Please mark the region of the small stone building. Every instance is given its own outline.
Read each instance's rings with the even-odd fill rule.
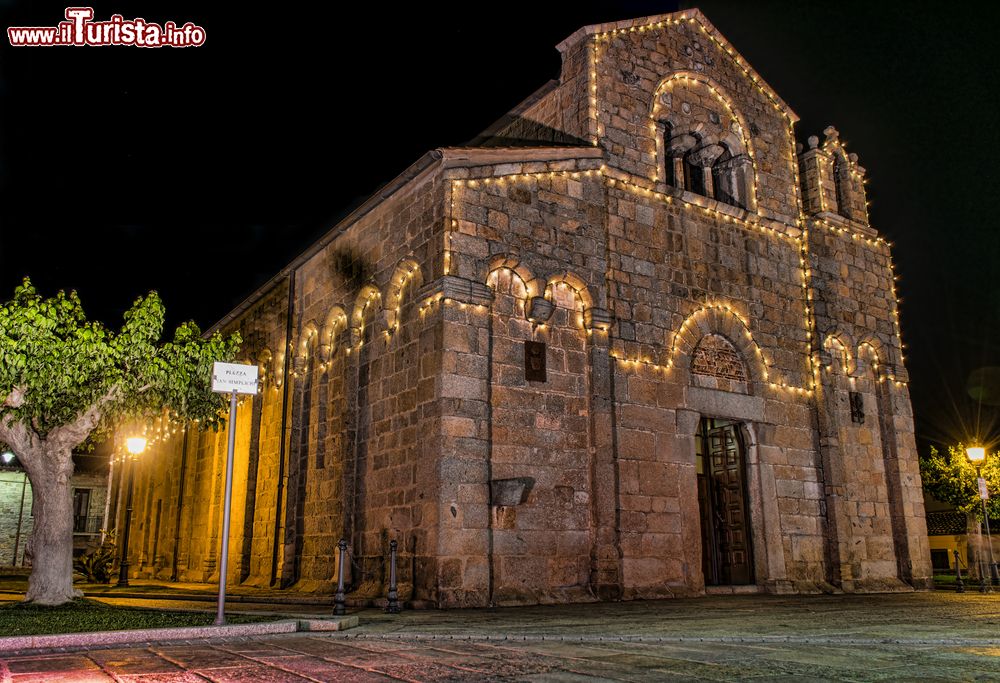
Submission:
[[[357,599],[384,596],[389,541],[399,541],[401,595],[415,604],[451,607],[687,596],[722,590],[784,592],[904,590],[929,587],[931,568],[889,246],[868,223],[863,169],[831,128],[797,146],[794,113],[698,10],[581,28],[559,44],[563,71],[466,147],[437,149],[424,155],[216,325],[242,334],[244,360],[260,365],[264,390],[239,408],[229,582],[331,592],[339,538],[350,543],[349,583]],[[131,552],[138,576],[216,581],[226,434],[200,431],[171,425],[137,470],[136,515],[149,514]]]
[[[30,539],[33,529],[33,490],[26,473],[10,452],[5,454],[10,458],[0,458],[0,567],[31,567]],[[102,459],[80,454],[74,454],[75,471],[70,482],[73,499],[73,554],[79,555],[94,549],[100,544],[101,532],[104,527],[108,480],[106,463]]]

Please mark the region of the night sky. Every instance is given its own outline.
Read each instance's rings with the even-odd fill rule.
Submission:
[[[45,292],[76,288],[90,315],[116,327],[133,298],[153,288],[165,299],[170,326],[190,317],[207,328],[305,248],[349,210],[431,148],[465,143],[560,71],[555,44],[583,25],[684,9],[692,3],[622,2],[411,4],[400,10],[370,3],[350,11],[331,3],[269,5],[239,13],[200,3],[141,4],[116,1],[95,6],[97,20],[115,13],[157,21],[193,22],[206,28],[208,42],[199,48],[145,50],[131,47],[11,48],[4,35],[0,56],[0,300],[6,300],[25,274]],[[832,123],[868,171],[872,225],[895,244],[903,333],[920,438],[924,444],[981,438],[1000,443],[1000,295],[997,157],[1000,150],[1000,58],[992,47],[1000,7],[975,4],[841,2],[834,5],[708,1],[696,4],[802,118],[796,128],[801,142]],[[0,1],[2,26],[57,25],[65,4]]]

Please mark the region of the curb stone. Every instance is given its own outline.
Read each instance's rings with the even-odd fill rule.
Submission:
[[[111,645],[245,637],[284,634],[299,632],[320,632],[341,631],[358,626],[358,616],[347,616],[336,619],[286,619],[272,622],[216,626],[139,629],[120,631],[104,631],[80,633],[0,637],[0,652],[12,652],[25,653],[35,650],[49,650],[67,648],[103,647]]]
[[[352,640],[415,641],[450,641],[454,640],[481,642],[491,641],[498,642],[510,641],[533,642],[548,641],[571,642],[585,642],[696,643],[796,644],[835,645],[884,645],[888,644],[908,646],[939,645],[981,647],[1000,647],[1000,639],[992,638],[914,638],[763,635],[757,636],[653,636],[631,635],[579,635],[531,634],[523,635],[457,634],[418,632],[360,633],[343,634],[343,638]]]
[[[164,600],[195,602],[216,602],[217,594],[187,592],[182,593],[158,592],[100,590],[84,591],[84,597],[94,599],[108,598],[123,599]],[[335,598],[326,596],[262,595],[227,594],[226,603],[271,604],[279,601],[285,604],[332,606]],[[24,596],[24,590],[12,590],[0,589],[0,595],[13,595]]]

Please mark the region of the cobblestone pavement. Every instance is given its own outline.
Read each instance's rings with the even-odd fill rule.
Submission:
[[[371,610],[361,612],[362,627],[340,634],[296,634],[249,639],[162,644],[28,655],[0,655],[0,670],[5,681],[371,681],[394,680],[421,681],[730,681],[897,680],[930,681],[1000,680],[1000,595],[926,593],[889,596],[731,596],[686,600],[479,610],[406,612],[395,617]]]

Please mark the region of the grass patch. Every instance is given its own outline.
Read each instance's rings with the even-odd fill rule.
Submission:
[[[56,607],[22,603],[7,604],[0,607],[0,636],[15,636],[158,628],[202,626],[212,625],[215,615],[208,613],[168,611],[113,606],[89,599],[79,599]],[[259,615],[227,615],[227,623],[235,624],[274,621],[276,617]]]

